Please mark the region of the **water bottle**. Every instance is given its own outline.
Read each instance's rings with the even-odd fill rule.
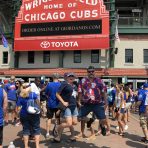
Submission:
[[[10,148],[15,148],[15,144],[14,146],[13,142],[10,142],[9,146],[7,147]]]

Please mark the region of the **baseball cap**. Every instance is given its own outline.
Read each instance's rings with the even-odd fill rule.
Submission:
[[[87,71],[95,71],[95,70],[94,66],[89,66],[87,69]]]
[[[76,76],[74,73],[70,72],[71,73],[66,73],[66,77],[71,77],[69,76],[73,77],[77,77]]]
[[[148,88],[148,83],[146,83],[142,86],[145,88]]]

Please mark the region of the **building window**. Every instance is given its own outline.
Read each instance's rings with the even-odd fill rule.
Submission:
[[[144,63],[148,63],[148,49],[144,49],[143,53],[144,55]]]
[[[3,64],[8,64],[8,52],[6,51],[7,52],[3,52]]]
[[[99,63],[99,61],[100,51],[98,50],[92,50],[91,53],[91,63]]]
[[[50,51],[44,51],[43,54],[43,63],[50,63]]]
[[[125,63],[133,63],[133,49],[125,49]]]
[[[34,51],[29,51],[28,54],[28,62],[29,64],[33,64],[34,62],[34,55],[35,55]]]
[[[74,52],[74,63],[81,63],[81,51],[79,50],[75,51]]]

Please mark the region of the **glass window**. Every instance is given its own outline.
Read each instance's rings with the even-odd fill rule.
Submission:
[[[43,54],[43,63],[50,63],[50,51],[44,51]]]
[[[148,49],[144,49],[144,53],[143,51],[144,57],[144,63],[148,63]]]
[[[3,64],[8,64],[8,52],[6,51],[7,52],[3,52]]]
[[[133,63],[133,49],[125,49],[125,63]]]
[[[34,51],[29,51],[28,54],[28,62],[29,64],[33,64],[34,62],[34,54],[35,56]]]
[[[81,51],[79,50],[75,51],[74,52],[74,63],[81,63]]]
[[[91,63],[99,63],[99,55],[100,51],[98,50],[92,50],[91,53]]]

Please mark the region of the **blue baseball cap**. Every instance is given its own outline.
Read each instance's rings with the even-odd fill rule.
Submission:
[[[146,83],[142,86],[145,88],[148,88],[148,83]]]

